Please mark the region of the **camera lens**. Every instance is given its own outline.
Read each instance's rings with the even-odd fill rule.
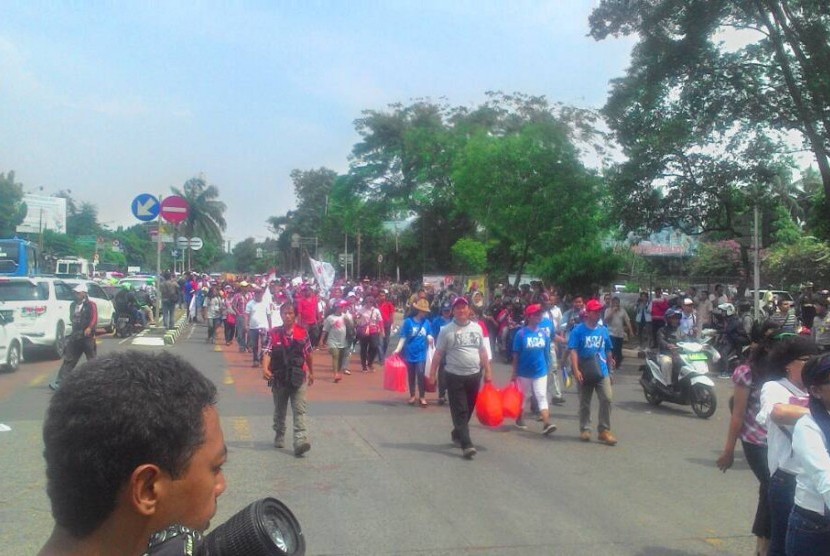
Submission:
[[[284,504],[274,498],[265,498],[251,504],[236,514],[205,537],[204,542],[199,552],[200,556],[305,556],[305,541],[297,519]]]

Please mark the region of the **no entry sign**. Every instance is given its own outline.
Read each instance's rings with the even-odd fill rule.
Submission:
[[[162,218],[173,224],[178,224],[187,219],[189,210],[189,204],[185,199],[179,196],[171,196],[163,199],[161,203],[160,214]]]

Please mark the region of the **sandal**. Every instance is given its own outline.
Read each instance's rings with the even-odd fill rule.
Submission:
[[[407,402],[409,406],[414,406],[416,402],[416,398],[415,397],[411,397],[413,398],[410,398],[408,402]]]
[[[426,408],[428,405],[427,401],[423,398],[419,400],[420,405],[422,408]]]

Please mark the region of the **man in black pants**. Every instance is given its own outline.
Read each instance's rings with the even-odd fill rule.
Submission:
[[[53,390],[57,390],[62,380],[74,369],[82,355],[86,355],[87,360],[93,359],[96,355],[95,332],[97,324],[97,306],[88,299],[87,286],[82,283],[74,288],[76,298],[70,306],[70,314],[72,325],[72,332],[67,338],[63,361],[56,379],[48,386]]]
[[[442,328],[436,342],[436,351],[433,357],[430,373],[433,382],[437,379],[438,369],[442,360],[446,356],[445,374],[449,404],[453,423],[452,440],[460,444],[465,459],[472,459],[477,452],[471,441],[468,423],[474,411],[483,369],[485,382],[492,381],[492,372],[485,345],[486,339],[479,324],[470,320],[471,311],[467,299],[459,296],[452,304],[453,321]]]

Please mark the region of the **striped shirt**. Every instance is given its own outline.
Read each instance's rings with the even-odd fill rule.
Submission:
[[[734,371],[732,377],[733,383],[737,386],[743,386],[750,390],[747,404],[741,428],[740,435],[741,440],[748,443],[765,447],[767,434],[766,428],[758,423],[757,419],[757,415],[760,410],[760,385],[753,386],[753,379],[751,370],[748,365],[740,365]]]

